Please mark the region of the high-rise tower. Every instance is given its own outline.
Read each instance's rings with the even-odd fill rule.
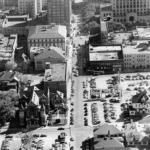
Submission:
[[[49,24],[54,23],[58,24],[59,25],[65,25],[67,28],[68,35],[70,31],[71,13],[71,0],[48,0],[48,22]]]

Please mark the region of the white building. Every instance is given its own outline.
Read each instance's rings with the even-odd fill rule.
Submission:
[[[38,13],[42,11],[42,1],[40,0],[18,0],[18,10],[21,15],[26,14],[30,14],[28,15],[32,18],[35,18],[38,14]]]
[[[150,21],[150,0],[110,0],[112,1],[113,17],[114,21],[117,22],[134,22],[139,21],[141,22]]]
[[[150,69],[150,43],[147,41],[141,40],[143,41],[134,41],[134,45],[127,45],[123,47],[124,66],[124,70],[127,71],[149,71]]]

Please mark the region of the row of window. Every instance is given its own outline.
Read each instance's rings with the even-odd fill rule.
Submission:
[[[63,48],[64,45],[60,43],[49,43],[51,44],[47,43],[39,43],[41,44],[37,43],[38,44],[34,43],[30,43],[30,47],[33,46],[37,47],[42,46],[44,47],[47,46],[45,47],[50,46],[56,46],[62,48]]]
[[[126,16],[127,13],[133,13],[131,12],[137,13],[138,16],[149,16],[150,14],[150,12],[137,12],[135,9],[134,11],[130,10],[131,11],[123,12],[118,12],[113,14],[113,17],[117,17],[118,16],[119,17],[124,16],[122,17]]]
[[[32,43],[33,41],[33,43],[38,42],[64,42],[64,40],[60,39],[32,39],[28,41]]]
[[[126,63],[124,67],[126,68],[137,69],[150,69],[150,66],[149,65],[141,66],[143,65],[138,66],[132,65],[131,67],[131,64],[129,64],[127,65]]]

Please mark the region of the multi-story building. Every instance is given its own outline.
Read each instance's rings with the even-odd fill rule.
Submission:
[[[124,23],[129,22],[137,22],[135,21],[145,22],[150,21],[150,1],[148,0],[112,0],[113,17],[113,20],[116,22],[120,22]]]
[[[65,103],[64,97],[62,96],[60,91],[53,93],[52,94],[48,87],[48,89],[47,92],[44,91],[40,84],[39,85],[26,87],[26,91],[23,90],[23,96],[19,99],[21,99],[19,107],[19,125],[22,127],[31,128],[35,128],[40,126],[44,126],[48,124],[51,125],[59,125],[59,124],[63,125],[67,123],[66,117],[67,115],[67,111]]]
[[[46,8],[47,10],[48,6],[48,0],[42,0],[42,9],[45,9]]]
[[[52,47],[51,45],[51,47],[44,49],[46,48],[40,49],[41,48],[36,48],[32,47],[30,51],[30,56],[32,57],[31,55],[34,55],[32,54],[31,53],[33,53],[33,48],[35,52],[36,51],[34,54],[36,54],[33,56],[34,64],[35,64],[35,68],[33,68],[37,71],[45,71],[46,67],[46,64],[49,63],[50,63],[51,69],[53,73],[53,77],[52,80],[56,79],[57,77],[58,79],[65,78],[62,80],[65,80],[66,68],[65,70],[66,66],[66,62],[65,55],[63,55],[63,53],[62,49],[56,47]]]
[[[0,70],[4,70],[5,69],[5,65],[7,61],[11,61],[14,62],[14,59],[15,51],[17,47],[17,35],[11,35],[8,37],[5,36],[1,34],[0,37],[1,41],[0,42],[0,61],[1,65],[0,66]]]
[[[53,25],[54,24],[50,25],[43,25],[31,27],[29,30],[28,41],[28,49],[30,49],[32,47],[48,47],[53,46],[61,48],[63,50],[65,50],[66,40],[67,33],[66,28],[65,26]]]
[[[104,21],[108,18],[106,17],[110,17],[110,20],[108,21],[112,21],[113,19],[112,5],[110,4],[106,5],[101,5],[100,8],[100,14],[101,20],[105,20]]]
[[[26,14],[30,14],[28,15],[32,18],[35,18],[38,14],[38,13],[42,11],[42,4],[41,0],[18,0],[18,10],[21,15]]]
[[[134,41],[133,45],[125,45],[123,48],[124,65],[124,71],[128,72],[132,70],[133,71],[149,71],[150,69],[150,45],[148,41],[143,41],[143,40],[141,41]]]
[[[68,35],[70,31],[71,15],[71,0],[48,0],[48,22],[49,24],[54,23],[58,24],[59,25],[65,25],[67,28]]]
[[[109,46],[111,45],[91,46],[90,44],[89,49],[89,54],[87,66],[88,69],[86,70],[90,73],[94,73],[95,75],[102,74],[106,74],[118,72],[123,70],[123,59],[122,46],[120,45],[115,45]]]
[[[18,0],[0,0],[0,8],[6,8],[13,7],[17,7],[18,5]]]

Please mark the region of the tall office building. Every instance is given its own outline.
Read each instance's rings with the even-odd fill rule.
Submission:
[[[17,7],[18,5],[18,0],[0,0],[0,8],[6,8],[13,7]]]
[[[48,5],[48,0],[42,0],[42,9],[46,9],[45,8],[47,9]]]
[[[40,0],[18,0],[18,10],[21,15],[26,14],[30,14],[28,15],[32,18],[35,18],[38,14],[38,13],[42,11],[42,1]]]
[[[54,23],[58,24],[59,25],[65,25],[67,28],[68,35],[70,33],[70,29],[71,17],[71,0],[48,0],[48,22],[49,24]]]
[[[146,21],[150,22],[150,0],[112,0],[113,17],[113,20],[116,22],[134,22],[138,21],[143,22],[148,22]]]

